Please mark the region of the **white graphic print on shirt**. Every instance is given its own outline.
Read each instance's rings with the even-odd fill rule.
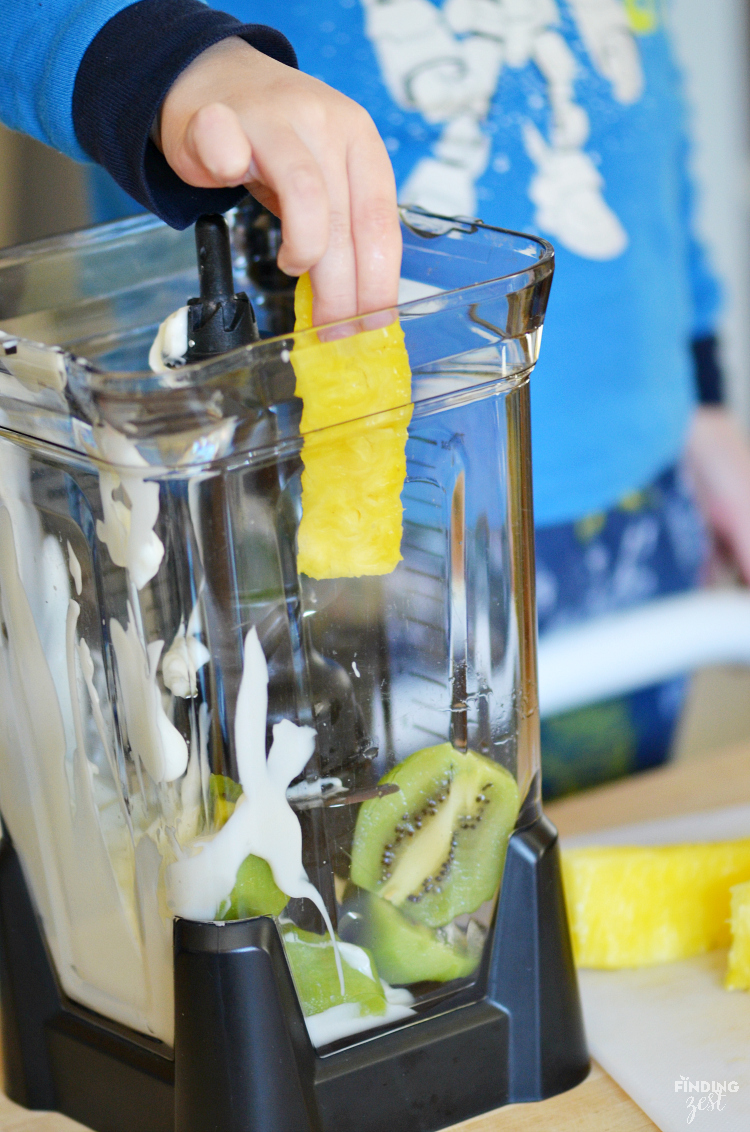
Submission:
[[[523,142],[536,170],[527,191],[536,208],[535,223],[568,249],[585,258],[605,260],[618,256],[627,248],[627,233],[603,197],[604,181],[584,147],[590,131],[587,111],[575,102],[573,87],[577,68],[575,57],[560,31],[560,13],[557,0],[446,0],[440,8],[429,0],[361,0],[366,14],[366,32],[374,47],[387,88],[399,107],[419,111],[428,123],[445,125],[432,153],[418,162],[400,191],[400,199],[446,215],[477,215],[475,183],[487,169],[491,142],[481,128],[504,66],[518,69],[534,62],[545,80],[553,122],[547,139],[530,120],[523,125]],[[644,86],[638,49],[621,0],[566,0],[594,68],[610,83],[614,100],[625,105],[638,101]]]

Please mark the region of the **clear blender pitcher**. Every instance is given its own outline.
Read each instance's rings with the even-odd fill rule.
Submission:
[[[34,1107],[58,1108],[96,1128],[193,1129],[436,1129],[506,1101],[542,1098],[580,1081],[587,1066],[552,830],[540,811],[528,381],[537,357],[553,266],[552,248],[540,239],[403,209],[402,305],[386,319],[292,332],[290,284],[264,260],[264,220],[242,209],[232,219],[235,276],[249,293],[261,338],[223,355],[149,373],[147,360],[157,325],[197,289],[193,239],[144,217],[9,251],[0,257],[0,803],[6,837],[0,867],[3,1013],[11,1094]],[[374,380],[383,338],[401,328],[407,364],[405,392],[364,415],[341,402],[328,422],[307,428],[298,384],[305,365],[319,384],[338,366],[349,385]]]

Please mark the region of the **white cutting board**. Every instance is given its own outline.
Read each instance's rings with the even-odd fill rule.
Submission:
[[[582,970],[579,977],[586,1029],[591,1054],[663,1132],[676,1132],[689,1126],[693,1132],[750,1132],[750,993],[723,990],[726,951],[717,951],[690,960],[637,970],[605,971]],[[563,840],[563,848],[589,844],[657,844],[750,837],[750,806],[740,806],[623,827]],[[692,1082],[736,1082],[739,1088],[723,1097],[720,1108],[697,1107],[703,1094],[676,1090],[675,1085],[683,1076]]]

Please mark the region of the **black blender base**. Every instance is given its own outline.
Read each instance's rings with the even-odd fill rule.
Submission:
[[[100,1132],[383,1132],[433,1132],[509,1102],[539,1100],[572,1087],[587,1075],[588,1061],[562,892],[556,832],[540,817],[510,839],[493,949],[472,1000],[448,999],[437,1012],[322,1057],[311,1047],[276,926],[266,917],[222,925],[177,921],[175,927],[176,1053],[77,1006],[61,994],[26,888],[18,859],[7,839],[0,855],[0,985],[6,1089],[11,1098],[31,1108],[56,1109]]]

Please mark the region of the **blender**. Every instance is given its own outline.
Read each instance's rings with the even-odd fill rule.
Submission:
[[[589,1069],[561,888],[556,835],[540,808],[529,392],[553,270],[553,249],[541,239],[404,208],[401,302],[393,312],[321,328],[293,328],[293,284],[273,268],[274,223],[243,206],[229,217],[200,220],[194,238],[142,216],[0,254],[0,982],[6,1086],[12,1098],[33,1108],[57,1109],[101,1132],[369,1132],[385,1128],[430,1132],[508,1102],[541,1099],[579,1083]],[[315,399],[334,398],[315,418]]]

